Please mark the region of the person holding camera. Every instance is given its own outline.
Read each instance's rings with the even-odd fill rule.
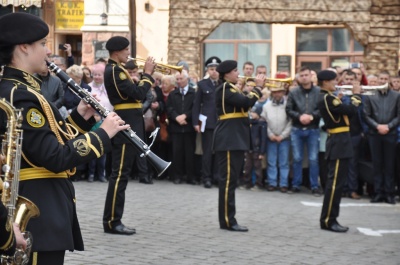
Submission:
[[[65,53],[67,56],[67,64],[68,65],[64,66],[66,68],[61,70],[65,71],[65,69],[70,67],[75,64],[74,59],[72,53],[72,46],[68,43],[64,43],[66,44],[59,44],[59,49],[65,51]]]

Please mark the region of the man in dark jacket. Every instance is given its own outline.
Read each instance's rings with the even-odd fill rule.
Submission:
[[[202,179],[205,188],[211,188],[213,181],[218,182],[217,167],[214,161],[214,157],[212,151],[212,139],[217,120],[215,101],[215,90],[218,85],[219,73],[215,70],[221,61],[218,57],[212,56],[205,63],[207,70],[208,77],[198,82],[198,86],[193,106],[192,121],[194,128],[198,133],[202,133],[202,148],[203,152],[202,159]],[[206,115],[205,128],[202,132],[199,124],[199,114]]]
[[[395,204],[394,195],[394,174],[397,137],[397,127],[400,121],[400,102],[399,93],[390,89],[385,90],[380,90],[373,96],[366,97],[365,105],[364,109],[366,122],[369,127],[369,142],[372,156],[374,179],[374,189],[375,195],[371,201],[373,203],[386,201],[386,203]],[[385,85],[389,78],[389,73],[383,72],[378,75],[379,85]]]
[[[42,73],[37,74],[38,78],[42,80],[41,91],[41,92],[46,99],[50,102],[51,102],[59,109],[63,106],[64,90],[62,81],[56,76],[52,75],[51,75],[49,71],[46,71]],[[58,89],[53,89],[56,88]]]
[[[173,173],[174,184],[181,184],[184,178],[186,172],[186,182],[189,184],[197,184],[197,182],[194,178],[194,167],[195,137],[196,136],[195,131],[192,125],[192,111],[195,94],[194,88],[189,86],[189,77],[186,70],[182,70],[182,72],[176,74],[177,88],[169,94],[166,105],[168,119],[169,121],[169,129],[172,145],[172,164],[174,168]]]
[[[309,176],[312,192],[315,196],[319,196],[321,193],[319,189],[318,179],[319,171],[318,157],[319,145],[319,127],[320,113],[317,104],[320,89],[312,84],[311,79],[311,70],[307,67],[302,67],[299,72],[299,79],[300,85],[289,92],[286,108],[287,115],[292,119],[291,141],[293,156],[293,171],[292,192],[299,192],[302,181],[303,146],[307,143],[307,147],[309,166]]]

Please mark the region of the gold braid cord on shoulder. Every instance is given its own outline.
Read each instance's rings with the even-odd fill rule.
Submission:
[[[223,85],[222,104],[222,108],[224,115],[226,114],[225,109],[225,91],[226,81]]]
[[[49,104],[45,98],[40,94],[34,90],[29,88],[28,87],[28,91],[32,92],[38,99],[47,118],[49,122],[49,126],[56,136],[59,143],[64,145],[65,144],[61,136],[61,134],[68,140],[74,139],[78,134],[78,129],[76,128],[72,125],[68,123],[66,123],[67,132],[63,131],[62,129],[55,120],[56,120],[53,112]],[[66,173],[70,176],[75,174],[76,172],[76,168],[71,169],[73,170],[66,170]]]
[[[335,123],[339,123],[340,121],[340,115],[339,118],[338,120],[335,120],[332,114],[329,109],[327,102],[327,98],[328,94],[327,93],[324,97],[325,106],[329,115],[331,118]]]
[[[128,99],[128,96],[124,97],[121,94],[116,83],[115,76],[115,72],[114,70],[115,66],[113,66],[112,71],[113,75],[114,85],[121,99],[126,100]],[[129,72],[127,76],[128,77],[130,78]],[[133,82],[131,78],[130,80]],[[124,68],[121,69],[124,70]]]
[[[235,84],[230,83],[231,86],[237,91],[241,94],[244,95],[243,91],[237,88]],[[242,108],[241,109],[241,113],[244,115],[246,115],[246,111]],[[236,105],[234,108],[234,113],[236,113]]]

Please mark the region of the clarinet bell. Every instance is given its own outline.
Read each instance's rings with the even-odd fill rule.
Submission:
[[[171,162],[164,161],[164,160],[159,157],[151,151],[149,151],[146,155],[146,157],[151,164],[155,169],[158,177],[162,175],[167,169],[171,164]]]

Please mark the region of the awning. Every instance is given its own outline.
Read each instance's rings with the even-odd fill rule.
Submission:
[[[37,7],[41,7],[41,4],[42,0],[0,0],[0,5],[5,6],[9,5],[18,6],[24,5],[24,6],[28,7],[33,5]]]

